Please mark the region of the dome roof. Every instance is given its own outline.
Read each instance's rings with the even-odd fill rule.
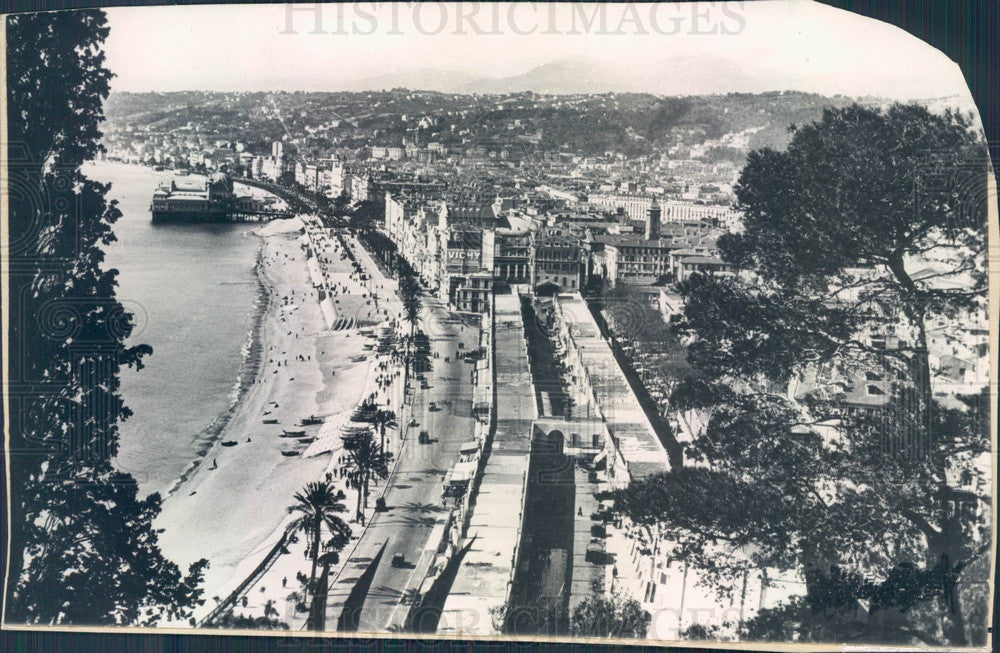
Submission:
[[[223,193],[232,193],[233,189],[233,183],[229,176],[224,173],[219,172],[211,174],[208,178],[208,185],[216,192]]]

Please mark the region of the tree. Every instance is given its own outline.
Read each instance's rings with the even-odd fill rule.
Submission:
[[[135,479],[114,469],[112,461],[118,449],[118,423],[131,415],[118,390],[121,365],[140,367],[151,347],[124,345],[133,328],[132,317],[116,298],[116,271],[103,268],[103,247],[116,240],[112,228],[121,211],[105,198],[110,186],[96,183],[81,174],[81,165],[98,154],[103,100],[108,96],[111,73],[105,67],[102,47],[109,31],[104,12],[90,10],[12,15],[7,18],[7,88],[9,144],[11,264],[10,286],[12,377],[22,380],[19,408],[10,418],[11,524],[7,620],[41,624],[152,624],[163,618],[185,620],[202,601],[199,587],[206,562],[198,560],[183,576],[177,566],[162,557],[152,523],[161,506],[157,493],[140,500]]]
[[[374,200],[362,200],[355,208],[349,220],[349,228],[362,234],[372,231],[377,221],[383,217],[383,211]]]
[[[356,410],[352,416],[352,421],[369,423],[379,428],[380,436],[380,445],[384,450],[385,446],[385,433],[387,428],[393,428],[397,426],[396,415],[392,410],[381,408],[373,402],[363,404]]]
[[[404,311],[404,319],[410,324],[410,332],[407,344],[404,386],[408,384],[411,369],[413,354],[413,340],[422,305],[421,297],[422,291],[415,277],[411,274],[401,274],[399,282],[399,294]]]
[[[366,428],[343,437],[344,447],[349,455],[349,461],[350,471],[348,476],[358,493],[357,506],[357,513],[358,519],[363,519],[362,502],[366,508],[370,481],[373,477],[384,479],[388,477],[389,471],[388,465],[392,456],[374,441],[373,433]]]
[[[252,617],[242,614],[234,614],[233,609],[220,616],[215,625],[221,629],[234,630],[289,630],[289,625],[278,619],[279,614],[272,600],[268,600],[265,604],[262,616]]]
[[[959,645],[968,642],[957,582],[963,571],[988,549],[986,479],[974,460],[989,451],[987,394],[958,398],[945,406],[932,397],[928,325],[956,332],[962,323],[982,323],[985,304],[985,147],[966,119],[954,114],[933,115],[921,107],[895,105],[883,111],[854,106],[826,112],[818,123],[795,129],[787,151],[752,151],[735,189],[745,228],[719,240],[722,257],[739,270],[732,276],[695,275],[679,286],[686,305],[679,329],[689,344],[689,361],[704,377],[682,382],[672,397],[675,407],[703,410],[708,425],[685,452],[701,466],[681,469],[640,482],[618,496],[621,511],[643,524],[668,530],[679,555],[707,571],[723,588],[750,566],[795,570],[806,576],[811,607],[837,577],[854,574],[879,580],[842,590],[852,611],[863,600],[873,601],[866,623],[873,641],[887,637],[880,617],[889,609],[916,610],[932,599],[948,622],[943,641]],[[857,412],[822,384],[801,392],[808,379],[822,376],[885,382],[885,404]],[[957,471],[973,478],[971,493],[957,493],[947,479]],[[721,552],[734,546],[747,554],[738,564]],[[891,585],[904,576],[917,587],[896,592]]]
[[[374,415],[372,423],[378,427],[380,435],[380,448],[385,450],[385,436],[387,428],[395,428],[397,424],[395,412],[387,409],[379,409]]]
[[[307,484],[305,488],[294,495],[296,502],[289,508],[289,512],[300,514],[289,527],[304,534],[307,539],[307,548],[306,555],[311,558],[311,570],[308,588],[315,593],[316,572],[322,546],[329,552],[337,553],[350,541],[351,529],[338,515],[347,511],[342,501],[345,497],[342,491],[336,491],[331,483],[326,481],[318,481]],[[329,533],[329,540],[323,545],[323,529],[324,525]]]
[[[403,305],[403,310],[406,321],[410,323],[410,337],[413,337],[413,332],[420,317],[421,299],[423,293],[417,280],[411,275],[407,274],[399,278],[399,298]]]
[[[639,639],[645,637],[651,618],[636,600],[617,596],[609,598],[601,596],[587,598],[574,608],[570,620],[570,632],[573,636],[627,639]]]
[[[399,287],[400,298],[404,309],[404,316],[406,320],[410,325],[410,336],[412,338],[419,316],[422,305],[422,290],[415,278],[411,275],[405,275],[400,278]]]

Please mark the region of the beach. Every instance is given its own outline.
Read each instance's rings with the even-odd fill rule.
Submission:
[[[112,195],[124,210],[107,261],[119,270],[121,300],[138,316],[130,344],[147,343],[154,349],[143,370],[123,370],[122,393],[135,414],[122,425],[121,449],[114,464],[137,478],[142,496],[155,491],[164,499],[156,524],[163,553],[183,569],[201,557],[210,561],[203,584],[205,604],[194,612],[198,622],[254,572],[263,560],[270,563],[235,607],[234,613],[260,617],[267,600],[277,606],[281,620],[299,628],[306,616],[295,612],[294,592],[302,589],[296,575],[309,572],[304,538],[286,543],[286,555],[267,557],[286,530],[294,493],[328,475],[346,493],[344,520],[352,519],[356,495],[339,475],[343,431],[359,403],[371,397],[401,415],[402,391],[398,356],[376,354],[376,335],[396,328],[400,308],[393,280],[385,278],[354,237],[325,229],[317,218],[305,215],[258,224],[163,224],[150,221],[149,192],[173,174],[141,166],[97,161],[87,171],[96,178],[113,184]],[[387,430],[389,450],[399,452],[400,430]],[[373,483],[368,515],[384,483]],[[305,432],[302,437],[281,438],[285,429]],[[298,427],[300,420],[314,416],[322,422]],[[364,527],[351,523],[357,539]],[[346,546],[345,555],[356,545],[356,538]]]
[[[210,434],[200,456],[169,492],[155,526],[164,530],[160,537],[164,554],[183,568],[202,557],[210,561],[204,581],[206,604],[195,614],[198,620],[216,606],[213,597],[224,598],[259,564],[285,531],[294,494],[310,482],[335,473],[340,452],[339,426],[346,424],[356,405],[376,394],[378,400],[391,404],[402,394],[392,385],[378,393],[379,377],[395,375],[373,350],[374,326],[387,320],[384,304],[376,309],[369,285],[391,295],[387,280],[370,276],[364,282],[349,258],[343,257],[339,241],[307,218],[309,236],[301,218],[272,222],[254,231],[263,243],[255,270],[262,290],[238,399],[217,434]],[[279,599],[299,586],[286,576],[309,568],[299,545],[275,565],[289,570],[282,577],[288,591],[265,593]],[[285,430],[306,432],[303,438],[280,437]],[[301,426],[301,420],[315,416],[324,422]],[[353,492],[348,491],[347,505],[353,505]]]

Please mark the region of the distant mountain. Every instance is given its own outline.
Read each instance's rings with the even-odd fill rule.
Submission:
[[[426,68],[414,71],[389,73],[377,76],[355,80],[342,85],[336,90],[353,91],[386,90],[394,88],[403,88],[451,93],[458,92],[459,88],[474,81],[476,76],[459,71],[441,70]]]
[[[658,61],[612,63],[584,57],[567,57],[538,66],[520,75],[492,78],[476,77],[462,72],[425,69],[357,80],[348,84],[344,90],[378,90],[398,87],[452,93],[506,94],[528,91],[549,94],[574,94],[616,92],[644,92],[662,95],[696,95],[718,93],[722,87],[727,92],[761,92],[788,88],[780,71],[764,69],[756,65],[751,66],[738,59],[714,55],[698,56],[668,56]]]
[[[695,55],[670,54],[665,48],[665,56],[659,60],[610,62],[587,57],[567,57],[537,66],[522,74],[503,77],[484,77],[462,72],[431,69],[395,73],[353,81],[341,89],[357,91],[401,88],[463,94],[501,94],[527,92],[550,94],[586,94],[616,92],[649,93],[662,96],[697,96],[733,93],[763,93],[773,91],[796,91],[826,95],[822,89],[829,86],[823,76],[802,65],[766,66],[752,58],[710,53]],[[976,110],[969,94],[917,100],[931,107],[958,106],[975,114]],[[909,78],[883,80],[887,96],[914,85]]]
[[[564,94],[616,92],[644,92],[662,95],[696,95],[717,93],[721,87],[728,92],[759,92],[784,89],[780,78],[772,71],[745,66],[741,61],[719,56],[685,56],[668,56],[653,62],[625,62],[614,64],[583,58],[563,59],[537,67],[522,75],[492,80],[479,80],[463,89],[467,92],[490,92],[494,93],[532,91],[541,93]]]
[[[633,70],[605,62],[600,62],[587,58],[563,58],[534,68],[521,75],[491,79],[485,78],[474,80],[461,87],[457,92],[470,93],[490,93],[499,94],[531,91],[539,93],[555,94],[599,93],[613,91],[629,91],[636,90],[636,86],[630,79]]]

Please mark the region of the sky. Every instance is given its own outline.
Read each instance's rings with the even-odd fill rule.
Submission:
[[[584,57],[622,66],[674,57],[723,59],[752,80],[757,90],[802,90],[826,94],[873,95],[902,100],[969,94],[958,66],[943,54],[897,27],[807,0],[682,4],[623,4],[600,7],[588,4],[424,3],[357,2],[340,5],[223,5],[108,8],[111,32],[106,44],[109,68],[116,73],[114,91],[221,90],[334,90],[354,80],[422,69],[453,71],[480,77],[514,76],[558,59]],[[726,74],[718,75],[717,92],[728,92]]]

